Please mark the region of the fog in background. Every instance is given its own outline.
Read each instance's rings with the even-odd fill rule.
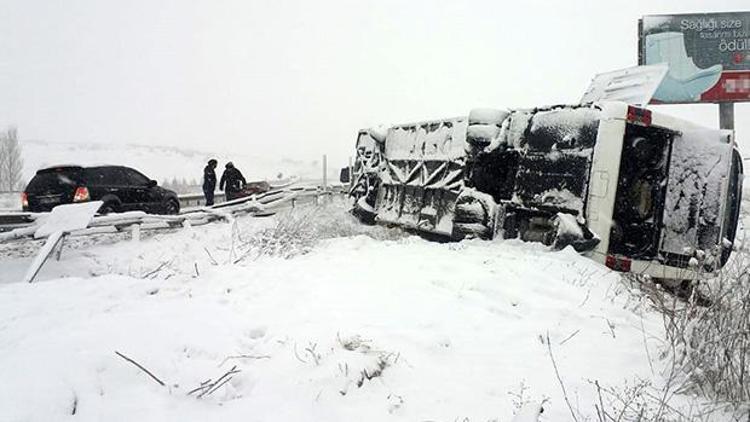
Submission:
[[[592,2],[407,1],[72,1],[0,0],[0,126],[17,125],[21,138],[61,142],[130,143],[179,146],[192,149],[314,159],[327,152],[331,166],[343,165],[353,150],[356,130],[363,127],[461,115],[476,107],[518,107],[577,102],[594,74],[637,64],[637,19],[644,14],[747,10],[748,1],[644,1]],[[711,127],[718,127],[718,107],[714,105],[661,107]],[[743,148],[750,140],[750,105],[736,105],[738,140]]]

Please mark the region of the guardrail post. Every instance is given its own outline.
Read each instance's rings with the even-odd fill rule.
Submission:
[[[56,255],[56,260],[59,261],[60,261],[62,252],[67,234],[64,233],[60,239],[59,246],[58,244]]]
[[[140,228],[141,230],[140,224],[135,224],[132,226],[131,233],[131,242],[136,243],[140,241]]]

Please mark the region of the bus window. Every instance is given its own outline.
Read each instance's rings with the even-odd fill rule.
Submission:
[[[627,125],[621,159],[609,247],[610,253],[626,255],[636,259],[651,259],[657,255],[664,206],[669,160],[670,145],[674,134],[659,128]]]

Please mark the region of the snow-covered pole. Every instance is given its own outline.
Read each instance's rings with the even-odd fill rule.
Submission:
[[[323,162],[323,189],[325,190],[327,186],[327,157],[325,153],[323,156],[322,164]]]

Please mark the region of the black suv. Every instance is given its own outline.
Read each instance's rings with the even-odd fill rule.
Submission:
[[[58,166],[39,170],[29,183],[22,195],[22,203],[24,211],[39,212],[49,211],[57,205],[97,200],[105,202],[99,210],[100,214],[138,210],[156,214],[178,214],[180,207],[176,192],[156,186],[156,181],[150,179],[132,168],[117,166],[82,167],[78,166]]]

